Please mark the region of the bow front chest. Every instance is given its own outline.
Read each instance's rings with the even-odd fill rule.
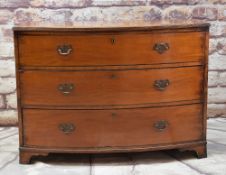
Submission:
[[[193,150],[199,158],[206,157],[206,121],[208,41],[209,25],[205,23],[170,23],[165,24],[135,23],[130,24],[60,27],[20,27],[14,27],[16,64],[20,139],[20,163],[29,163],[32,156],[39,155],[46,155],[50,153],[99,153],[122,152],[136,152],[167,149]]]

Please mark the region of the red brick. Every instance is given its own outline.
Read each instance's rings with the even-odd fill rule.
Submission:
[[[6,24],[12,21],[13,15],[13,13],[11,11],[7,10],[1,10],[0,8],[0,24]]]
[[[221,55],[226,55],[226,40],[219,42],[216,47],[217,47],[217,52]]]
[[[146,4],[146,0],[107,0],[103,1],[99,0],[92,0],[92,5],[97,6],[133,6],[140,5],[144,5]]]
[[[62,9],[63,10],[59,9],[60,10],[45,10],[42,14],[42,18],[46,21],[47,21],[52,24],[61,24],[70,23],[71,19],[71,18],[73,14],[70,10]]]
[[[149,12],[144,13],[144,21],[157,21],[162,19],[162,13],[160,9],[158,8],[153,8],[148,11]]]
[[[181,5],[179,4],[192,5],[196,4],[200,1],[198,0],[148,0],[149,2],[149,4],[154,5],[164,6],[175,5],[173,4],[177,5],[175,4]]]
[[[220,0],[218,1],[222,4],[226,4],[226,0]]]
[[[190,18],[191,18],[191,16],[190,9],[186,7],[170,7],[166,9],[165,12],[165,17],[166,19],[175,20],[186,20]]]
[[[29,9],[19,9],[15,11],[14,18],[14,23],[17,24],[21,23],[25,24],[33,22],[41,21],[39,14],[39,10]]]
[[[1,27],[0,30],[0,42],[12,42],[13,40],[13,33],[11,28],[9,28]]]
[[[192,13],[192,17],[195,19],[202,19],[213,20],[217,20],[218,16],[218,12],[217,8],[213,7],[197,7],[193,9]]]
[[[209,54],[212,54],[216,52],[217,50],[217,44],[218,44],[216,39],[214,38],[215,39],[210,39],[209,42]]]
[[[29,7],[29,0],[0,0],[0,8],[12,8],[25,7]]]
[[[5,101],[3,95],[0,95],[0,109],[4,109],[6,105],[5,106]]]
[[[85,7],[89,6],[92,2],[91,0],[65,0],[67,1],[63,0],[31,0],[30,5],[34,7],[39,7],[56,8],[72,8],[81,7]]]
[[[226,37],[226,25],[223,25],[221,29],[222,36]]]
[[[219,11],[218,19],[221,20],[225,20],[226,22],[226,7],[224,8],[220,8]]]
[[[15,24],[19,24],[22,23],[24,24],[38,22],[42,23],[43,22],[53,24],[60,24],[69,23],[70,21],[70,17],[72,16],[72,12],[70,10],[62,9],[57,10],[47,9],[45,10],[41,9],[18,9],[17,11],[16,9],[14,20]]]

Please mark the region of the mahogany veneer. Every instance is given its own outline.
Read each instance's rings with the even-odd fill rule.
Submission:
[[[192,33],[192,35],[187,35],[187,33],[164,33],[125,32],[121,33],[116,32],[100,33],[74,33],[72,32],[60,34],[45,35],[40,37],[38,33],[31,35],[24,35],[19,38],[20,45],[19,48],[20,64],[23,66],[76,66],[99,65],[112,65],[145,64],[168,63],[195,61],[199,61],[204,55],[204,45],[203,41],[205,37],[205,33],[197,31]],[[62,40],[65,43],[69,43],[74,46],[76,46],[70,55],[69,55],[64,60],[57,52],[53,52],[58,46],[62,44]],[[151,48],[158,42],[162,41],[166,42],[170,45],[170,49],[164,54],[159,54]],[[116,43],[112,44],[112,39]],[[194,42],[187,42],[192,41]]]
[[[31,146],[53,148],[80,148],[87,149],[91,152],[96,152],[93,150],[100,148],[110,147],[115,150],[118,147],[139,147],[160,144],[176,143],[181,142],[194,141],[202,139],[202,127],[200,115],[202,113],[200,104],[193,104],[195,105],[176,106],[164,107],[164,111],[162,107],[150,108],[142,108],[114,110],[67,110],[40,110],[26,109],[23,114],[24,118],[23,126],[25,133],[25,146]],[[66,136],[62,134],[61,130],[55,130],[59,123],[64,123],[66,122],[75,123],[75,131]],[[161,131],[152,126],[161,120],[167,121],[167,128]],[[184,134],[184,130],[190,131],[190,133],[186,135]],[[170,115],[166,115],[165,110],[167,110]],[[38,124],[39,129],[35,128]]]
[[[206,121],[208,50],[209,24],[192,22],[186,23],[169,23],[165,22],[152,24],[143,22],[136,23],[112,24],[96,24],[73,26],[57,26],[53,27],[43,26],[14,27],[16,61],[20,140],[20,163],[30,163],[31,156],[46,155],[53,152],[86,153],[135,152],[167,149],[194,150],[199,158],[206,157]]]
[[[199,67],[188,67],[184,68],[173,68],[138,70],[102,71],[83,71],[85,72],[77,71],[72,72],[64,71],[47,71],[49,70],[41,71],[26,71],[20,76],[21,84],[21,91],[23,95],[21,102],[24,106],[35,105],[51,105],[55,106],[72,105],[92,106],[101,105],[101,106],[108,105],[128,105],[132,104],[155,103],[177,101],[199,99],[201,99],[201,93],[203,77],[202,78],[203,70]],[[68,82],[74,86],[74,89],[69,93],[71,94],[62,96],[57,87],[64,82]],[[158,90],[154,85],[156,80],[160,80],[161,79],[168,79],[170,84],[164,91]],[[193,88],[186,88],[190,86]]]

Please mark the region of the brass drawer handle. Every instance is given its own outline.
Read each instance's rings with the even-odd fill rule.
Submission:
[[[58,45],[57,50],[60,55],[67,56],[67,55],[71,54],[72,50],[73,50],[71,45],[64,44],[59,46]]]
[[[170,48],[168,43],[156,43],[153,48],[154,50],[160,54],[162,54],[168,50],[170,49],[168,48]]]
[[[154,128],[158,130],[158,131],[162,131],[166,129],[168,127],[169,123],[168,122],[164,120],[161,120],[154,123]]]
[[[61,123],[61,125],[60,123],[58,127],[59,129],[59,130],[63,132],[65,134],[69,134],[73,132],[74,132],[75,128],[75,125],[71,123]]]
[[[166,89],[167,85],[168,87],[170,83],[171,82],[167,79],[163,80],[155,80],[154,85],[154,87],[158,90],[162,91]]]
[[[66,83],[62,84],[59,84],[58,89],[62,94],[66,95],[70,94],[73,90],[74,88],[74,84],[70,83]]]

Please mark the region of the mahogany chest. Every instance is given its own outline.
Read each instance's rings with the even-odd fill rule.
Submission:
[[[168,149],[193,150],[199,158],[206,157],[206,126],[207,92],[208,47],[209,23],[164,23],[153,24],[140,22],[131,24],[95,25],[40,27],[32,26],[20,27],[14,27],[16,64],[20,141],[20,163],[26,164],[30,162],[31,157],[37,155],[48,155],[48,153],[100,153],[123,152],[136,152]]]

